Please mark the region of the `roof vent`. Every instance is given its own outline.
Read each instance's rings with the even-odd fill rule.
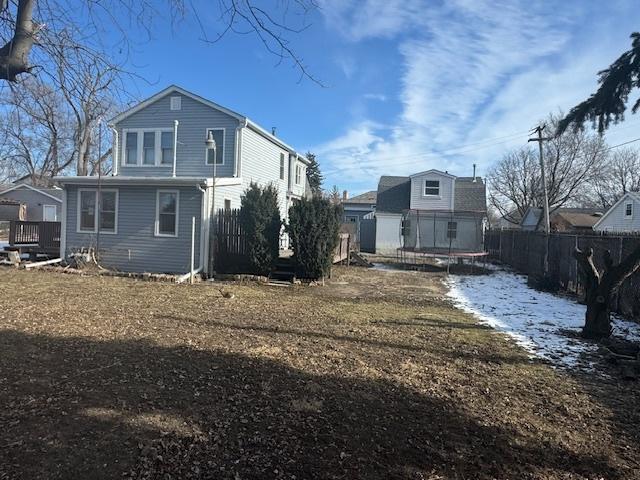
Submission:
[[[170,98],[170,110],[174,111],[181,110],[181,97],[179,96],[174,96]]]

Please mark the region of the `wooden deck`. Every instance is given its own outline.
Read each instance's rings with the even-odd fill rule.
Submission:
[[[11,221],[9,232],[9,246],[5,250],[28,254],[35,258],[38,255],[55,256],[59,255],[60,250],[61,222],[15,221]]]

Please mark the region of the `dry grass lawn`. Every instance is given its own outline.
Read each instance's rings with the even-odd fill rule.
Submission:
[[[439,275],[409,272],[395,273],[342,268],[327,287],[283,288],[230,284],[223,287],[236,296],[227,300],[210,284],[179,286],[114,278],[0,269],[0,479],[271,479],[640,479],[640,404],[638,383],[584,375],[573,375],[530,360],[518,347],[443,301]]]

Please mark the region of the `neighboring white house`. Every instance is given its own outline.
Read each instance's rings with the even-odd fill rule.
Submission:
[[[640,192],[628,192],[606,212],[594,226],[593,229],[600,232],[612,232],[631,233],[636,232],[640,233]]]

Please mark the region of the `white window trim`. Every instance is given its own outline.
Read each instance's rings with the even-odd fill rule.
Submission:
[[[174,128],[145,128],[141,129],[122,129],[121,163],[120,161],[121,167],[138,168],[173,168],[173,163],[163,164],[161,162],[162,149],[161,146],[161,135],[163,132],[174,133]],[[155,164],[143,164],[144,152],[144,132],[155,132]],[[127,139],[127,133],[137,133],[137,142],[136,163],[126,163]]]
[[[284,153],[280,152],[279,157],[279,180],[284,181],[286,180],[286,156]]]
[[[156,191],[156,211],[154,231],[154,236],[158,237],[162,237],[177,238],[179,235],[179,216],[180,194],[180,190],[160,189]],[[161,193],[176,193],[176,203],[175,226],[175,234],[160,233],[159,230],[159,199]]]
[[[42,206],[43,208],[42,213],[42,217],[43,221],[47,221],[45,220],[46,216],[45,213],[47,208],[54,208],[55,216],[55,220],[52,221],[57,221],[58,214],[57,207],[56,205],[47,204],[43,204]]]
[[[442,184],[441,180],[437,179],[435,179],[425,178],[422,183],[422,191],[421,193],[424,198],[438,199],[442,198],[441,193]],[[426,194],[426,187],[427,189],[426,183],[427,181],[434,182],[438,182],[438,192],[440,192],[436,195],[432,194]],[[429,187],[432,188],[434,187]]]
[[[209,131],[222,131],[223,146],[222,163],[216,163],[216,168],[224,166],[226,164],[225,160],[226,152],[226,129],[221,127],[216,127],[212,128],[205,128],[205,141],[208,137]],[[208,149],[205,145],[205,156],[204,161],[205,165],[212,168],[213,164],[208,164]],[[217,154],[218,147],[216,144],[216,158]],[[214,160],[215,163],[215,157]]]
[[[180,96],[171,96],[170,99],[170,110],[173,111],[180,111],[181,109],[181,103],[182,97]]]
[[[296,163],[294,171],[294,182],[296,186],[300,186],[302,185],[303,171],[303,166],[298,163]],[[298,176],[298,168],[300,173]]]
[[[77,200],[76,204],[77,216],[76,233],[83,234],[94,234],[98,232],[97,228],[99,220],[99,208],[100,208],[98,196],[98,190],[95,188],[80,188],[77,192]],[[94,217],[94,225],[93,230],[81,229],[81,192],[93,192],[95,196],[95,202],[96,214]],[[100,192],[114,192],[116,196],[115,205],[115,216],[114,231],[111,231],[100,229],[100,234],[117,235],[118,231],[119,201],[119,189],[106,189],[102,188]]]
[[[634,202],[632,201],[626,201],[624,205],[624,218],[629,220],[633,219],[634,207]],[[627,208],[630,204],[631,206],[631,215],[629,215],[625,212],[627,212]]]

